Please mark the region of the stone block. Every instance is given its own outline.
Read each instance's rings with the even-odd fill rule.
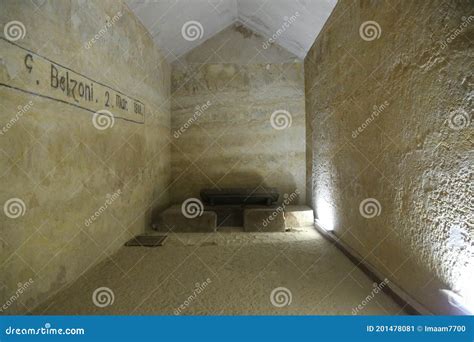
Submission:
[[[248,232],[285,232],[285,222],[282,208],[272,207],[269,208],[246,208],[244,211],[244,230]]]
[[[292,228],[314,226],[314,213],[312,209],[308,206],[302,205],[287,205],[284,210],[285,221],[285,225],[287,229]]]
[[[201,215],[191,218],[185,217],[182,212],[180,205],[175,205],[163,211],[159,216],[156,229],[161,232],[215,232],[217,225],[217,216],[215,212],[204,210]]]

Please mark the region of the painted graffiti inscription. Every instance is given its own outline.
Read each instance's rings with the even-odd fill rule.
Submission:
[[[140,101],[113,88],[60,64],[55,62],[48,58],[1,38],[0,43],[1,57],[4,61],[4,65],[8,65],[8,69],[14,71],[6,78],[1,75],[0,86],[6,87],[71,105],[94,113],[100,110],[106,109],[113,113],[114,117],[135,123],[144,123],[145,117],[145,105]]]

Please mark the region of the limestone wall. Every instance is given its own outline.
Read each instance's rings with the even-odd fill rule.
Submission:
[[[299,202],[305,202],[305,130],[303,64],[295,56],[276,45],[270,44],[261,37],[241,25],[237,24],[226,29],[173,63],[172,82],[172,201],[178,203],[190,197],[197,197],[201,188],[246,187],[271,186],[278,188],[282,194],[300,192]]]
[[[305,59],[307,119],[310,124],[308,144],[312,150],[309,172],[312,184],[310,200],[321,223],[358,252],[360,256],[430,310],[437,313],[446,313],[449,306],[439,289],[453,290],[472,303],[474,248],[472,217],[472,149],[472,131],[474,48],[474,7],[467,1],[340,1]]]
[[[130,237],[145,230],[150,222],[152,213],[168,206],[169,166],[170,162],[169,139],[170,124],[169,109],[169,68],[144,28],[120,1],[30,1],[0,0],[0,20],[2,31],[0,42],[0,198],[2,209],[0,217],[0,304],[9,303],[0,315],[25,312],[80,276],[91,266],[108,257]],[[107,110],[114,114],[113,126],[110,117],[102,116],[94,121],[94,113],[99,110]],[[127,273],[126,267],[117,264],[117,272]],[[16,299],[20,286],[23,293]],[[9,36],[3,33],[8,25]]]

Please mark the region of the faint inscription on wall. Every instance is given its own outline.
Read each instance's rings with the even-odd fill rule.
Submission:
[[[2,58],[7,66],[7,70],[11,70],[15,73],[1,73],[0,86],[24,92],[77,107],[94,113],[100,110],[106,109],[113,113],[114,117],[136,123],[144,123],[145,115],[145,105],[140,101],[113,88],[47,58],[2,38],[0,42],[0,48],[2,52]]]

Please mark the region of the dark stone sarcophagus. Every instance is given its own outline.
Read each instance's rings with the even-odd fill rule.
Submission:
[[[200,195],[203,202],[210,205],[271,205],[278,200],[279,194],[277,188],[260,188],[256,189],[242,188],[226,188],[224,189],[205,189],[201,190]]]

